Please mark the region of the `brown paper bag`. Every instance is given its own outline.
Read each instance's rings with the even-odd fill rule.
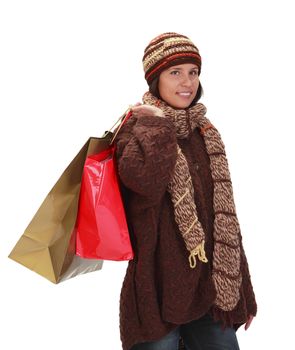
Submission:
[[[95,154],[109,147],[110,142],[114,141],[114,135],[108,131],[105,136],[101,138],[90,137],[78,154],[69,165],[46,197],[25,231],[9,255],[10,258],[43,276],[52,282],[56,283],[78,275],[97,270],[102,268],[103,261],[99,260],[87,259],[81,258],[75,255],[75,226],[78,208],[81,178],[86,157],[89,155]],[[128,110],[120,117],[119,121],[122,121],[127,114]],[[117,132],[123,123],[123,121],[117,130]]]

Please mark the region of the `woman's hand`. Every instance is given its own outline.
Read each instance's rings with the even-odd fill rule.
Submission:
[[[132,115],[137,116],[135,117],[146,116],[153,116],[164,117],[164,114],[162,110],[154,106],[151,106],[151,105],[136,103],[132,108],[131,106]]]
[[[249,315],[249,316],[244,328],[245,328],[246,331],[250,326],[253,320],[254,316],[253,315]]]

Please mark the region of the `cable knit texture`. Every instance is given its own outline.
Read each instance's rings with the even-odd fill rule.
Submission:
[[[201,135],[201,129],[204,125],[198,125],[194,128],[187,124],[189,132],[185,138],[178,137],[175,123],[169,118],[145,116],[130,118],[122,128],[117,137],[117,154],[118,168],[131,239],[136,258],[129,262],[121,292],[120,305],[120,327],[123,350],[128,350],[136,343],[160,339],[178,325],[197,319],[208,312],[217,320],[221,320],[225,326],[237,327],[246,322],[249,314],[255,315],[257,308],[245,254],[243,248],[233,203],[223,201],[224,194],[232,191],[230,182],[215,181],[227,175],[223,167],[212,166],[213,162],[226,162],[224,147],[212,132],[213,127]],[[168,187],[173,177],[180,149],[185,158],[191,179],[193,197],[199,221],[203,229],[207,264],[199,263],[193,270],[188,263],[187,248],[175,217],[174,205]],[[231,280],[238,275],[240,279],[237,295],[229,297],[236,301],[229,309],[223,297],[218,298],[218,294],[224,295],[223,289],[226,284],[225,277]],[[238,256],[232,257],[239,262],[238,266],[230,261],[233,251],[239,251]],[[223,285],[219,286],[214,276],[221,275]],[[206,142],[206,137],[211,137],[210,147]],[[220,194],[219,201],[213,199]],[[218,202],[222,209],[218,213]],[[216,257],[216,246],[219,252]]]

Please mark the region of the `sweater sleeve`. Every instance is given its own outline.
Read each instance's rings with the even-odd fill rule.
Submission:
[[[177,153],[177,145],[176,134],[173,123],[169,120],[165,118],[154,116],[142,116],[140,117],[131,117],[124,125],[117,136],[116,145],[116,157],[118,165],[118,171],[120,179],[125,186],[135,192],[143,196],[152,197],[153,199],[161,197],[165,191],[173,172],[176,161]]]
[[[245,302],[247,311],[247,314],[250,315],[256,316],[257,310],[257,306],[254,292],[251,280],[248,263],[247,260],[244,250],[243,245],[241,240],[241,261],[242,283],[242,291],[244,295]]]

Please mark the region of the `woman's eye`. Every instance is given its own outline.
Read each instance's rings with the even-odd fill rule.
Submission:
[[[193,76],[194,75],[198,75],[198,71],[196,70],[195,70],[191,72]]]
[[[172,76],[173,75],[176,75],[180,72],[178,71],[171,71]]]

